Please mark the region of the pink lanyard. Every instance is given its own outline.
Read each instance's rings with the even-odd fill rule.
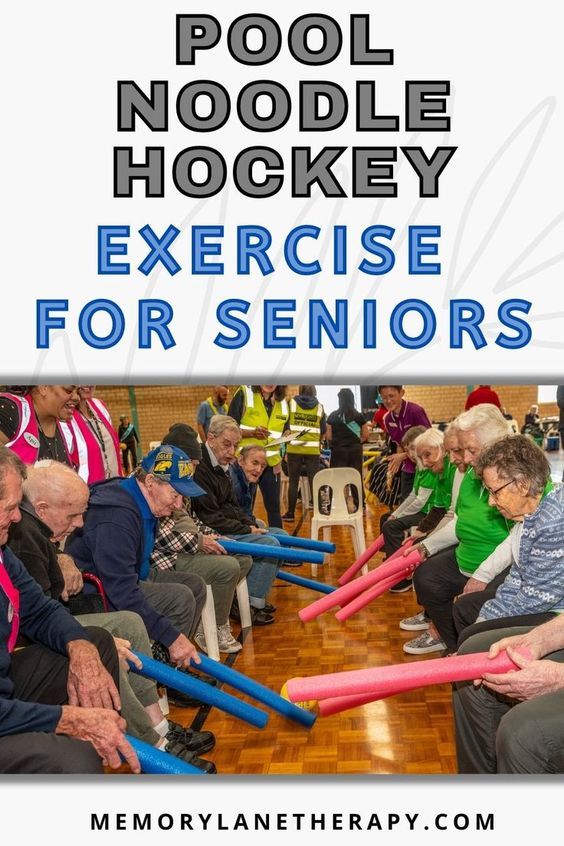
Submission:
[[[7,646],[10,653],[14,650],[17,639],[19,627],[19,592],[14,586],[4,565],[1,550],[0,553],[0,587],[4,592],[8,599],[8,621],[12,624]]]

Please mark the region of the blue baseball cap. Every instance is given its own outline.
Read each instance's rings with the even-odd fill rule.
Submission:
[[[204,495],[206,491],[195,483],[192,477],[195,469],[194,465],[183,451],[175,446],[163,444],[146,455],[141,463],[142,469],[161,480],[169,483],[175,491],[183,496],[192,498]]]

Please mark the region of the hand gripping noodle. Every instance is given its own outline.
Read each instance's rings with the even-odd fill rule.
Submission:
[[[371,696],[371,701],[430,685],[476,679],[487,673],[505,673],[519,668],[504,651],[493,659],[488,659],[488,652],[435,659],[419,663],[397,664],[384,667],[342,672],[304,678],[290,679],[287,684],[288,694],[291,701],[299,701],[311,699],[324,700],[347,696],[349,703],[353,701],[351,697],[359,697],[358,705],[370,701],[363,697]],[[531,657],[527,650],[520,650],[524,656]]]

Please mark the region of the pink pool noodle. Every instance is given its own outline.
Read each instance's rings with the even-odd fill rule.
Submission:
[[[374,700],[388,696],[391,689],[395,694],[429,685],[468,680],[479,678],[485,673],[503,673],[518,668],[504,650],[495,659],[489,659],[485,653],[440,658],[418,663],[399,664],[384,667],[342,672],[289,680],[286,684],[290,701],[320,700],[338,697],[364,696],[370,694]],[[526,650],[519,650],[524,655],[530,657]]]
[[[361,610],[371,602],[386,592],[400,581],[410,575],[412,568],[409,568],[393,576],[378,583],[373,587],[356,597],[339,610],[335,615],[338,620],[342,622],[347,620],[351,616]]]
[[[346,571],[341,576],[338,580],[338,584],[342,586],[347,584],[366,563],[378,552],[384,547],[384,537],[381,533],[376,540],[370,545],[366,549]]]
[[[380,696],[375,699],[374,694],[368,694],[349,696],[333,697],[322,700],[318,703],[318,712],[320,716],[329,716],[367,704],[402,693],[404,689],[395,689],[391,688],[387,691],[385,696]]]
[[[386,562],[367,574],[356,579],[348,584],[304,607],[298,613],[301,620],[306,623],[327,611],[338,606],[343,607],[364,591],[376,584],[388,578],[413,566],[414,567],[420,564],[423,558],[419,551],[412,551],[408,555],[395,558]]]

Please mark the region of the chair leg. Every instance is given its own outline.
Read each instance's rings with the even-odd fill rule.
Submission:
[[[213,595],[211,586],[207,584],[207,598],[202,612],[201,619],[206,645],[208,657],[219,662],[220,657],[217,634],[217,627]]]
[[[252,623],[249,596],[246,577],[240,581],[237,586],[236,591],[241,623],[241,628],[246,628],[251,627]]]

